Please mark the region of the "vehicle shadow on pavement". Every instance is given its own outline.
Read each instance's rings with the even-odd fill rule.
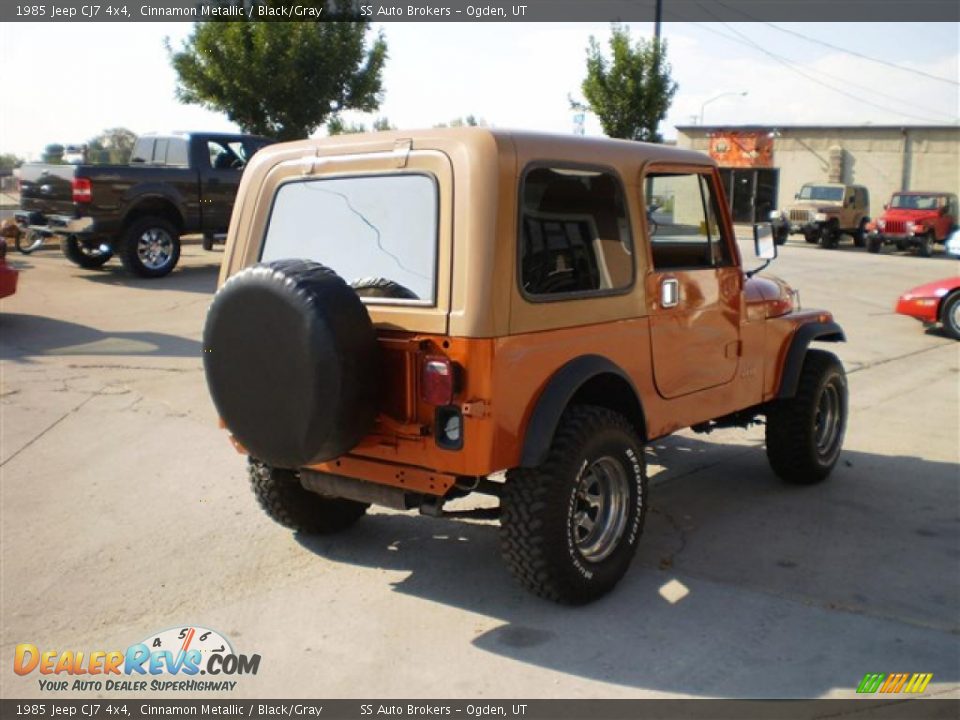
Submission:
[[[645,533],[632,569],[612,594],[587,607],[560,607],[527,594],[500,564],[496,526],[376,512],[341,538],[297,538],[304,547],[330,561],[410,573],[393,586],[396,592],[459,608],[503,623],[478,632],[465,625],[463,641],[487,652],[550,670],[650,691],[724,697],[816,697],[834,690],[851,693],[866,672],[933,672],[935,684],[960,681],[960,654],[956,642],[960,603],[960,495],[955,464],[845,451],[832,478],[818,486],[794,487],[780,483],[768,468],[762,447],[727,446],[676,435],[656,444],[650,458],[664,468],[653,480]]]
[[[198,341],[178,336],[155,332],[122,332],[106,333],[88,326],[37,315],[3,313],[0,317],[0,360],[27,363],[36,357],[81,355],[88,356],[186,357],[201,359],[203,345]]]
[[[199,293],[212,295],[216,289],[220,268],[218,263],[208,265],[193,265],[181,266],[165,277],[153,279],[134,277],[125,271],[118,265],[111,265],[96,271],[85,271],[77,276],[90,282],[102,284],[149,290],[177,291]]]

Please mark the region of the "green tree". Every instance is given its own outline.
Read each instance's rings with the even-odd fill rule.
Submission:
[[[589,109],[598,117],[605,134],[611,137],[651,142],[662,141],[657,127],[666,115],[678,87],[671,77],[671,67],[666,61],[666,43],[639,39],[635,45],[631,43],[628,27],[613,23],[609,42],[610,58],[605,57],[596,39],[591,36],[587,50],[587,75],[581,86],[587,105],[570,100],[574,109]]]
[[[223,113],[245,131],[287,140],[307,137],[329,118],[345,110],[372,112],[378,108],[383,94],[381,75],[387,56],[387,45],[381,33],[366,47],[370,22],[298,22],[234,21],[194,23],[193,31],[177,53],[166,43],[172,64],[178,76],[177,97],[182,102],[200,105]],[[267,4],[291,4],[279,1]]]
[[[87,154],[89,162],[101,164],[128,164],[136,139],[136,134],[126,128],[117,127],[105,130],[87,142]]]
[[[12,153],[2,153],[0,156],[0,170],[9,171],[21,166],[24,162],[22,158]]]
[[[340,116],[332,116],[327,120],[326,125],[328,135],[355,134],[367,132],[367,128],[364,124],[352,122],[348,123],[344,122]],[[391,125],[387,117],[382,117],[374,120],[372,127],[372,132],[379,132],[398,129]]]
[[[65,150],[64,146],[62,144],[54,143],[45,146],[42,158],[42,163],[53,164],[63,164],[63,158]]]
[[[439,128],[452,127],[450,128],[465,127],[486,127],[488,123],[483,119],[477,119],[472,113],[464,117],[458,117],[448,122],[434,125],[434,127]]]

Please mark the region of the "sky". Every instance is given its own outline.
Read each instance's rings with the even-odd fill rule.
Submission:
[[[661,131],[667,138],[676,137],[676,125],[705,124],[817,125],[956,124],[960,121],[960,34],[957,24],[805,23],[665,23],[662,30],[678,91]],[[47,143],[81,144],[106,128],[124,126],[137,133],[176,130],[235,130],[223,115],[175,100],[176,79],[163,44],[166,37],[177,48],[191,30],[191,23],[0,23],[0,151],[35,160]],[[385,95],[380,110],[371,116],[347,115],[348,120],[370,123],[374,117],[385,117],[400,129],[428,127],[473,113],[491,126],[568,133],[575,127],[567,96],[579,99],[589,36],[595,36],[604,46],[611,30],[608,23],[397,23],[374,25],[387,38],[389,57],[384,74]],[[636,38],[652,35],[652,23],[631,23],[631,34]],[[586,134],[602,134],[598,120],[588,115]]]

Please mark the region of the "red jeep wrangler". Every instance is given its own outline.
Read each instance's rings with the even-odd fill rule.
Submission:
[[[889,203],[884,206],[885,213],[868,227],[867,247],[869,252],[878,253],[884,244],[895,244],[900,251],[915,246],[922,257],[932,256],[934,243],[943,243],[957,224],[958,214],[957,196],[949,193],[912,191],[894,193]]]

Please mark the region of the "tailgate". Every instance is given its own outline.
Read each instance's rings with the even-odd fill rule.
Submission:
[[[74,215],[72,183],[77,167],[72,165],[54,165],[26,164],[21,168],[20,177],[21,182],[20,205],[22,210],[46,214]]]

